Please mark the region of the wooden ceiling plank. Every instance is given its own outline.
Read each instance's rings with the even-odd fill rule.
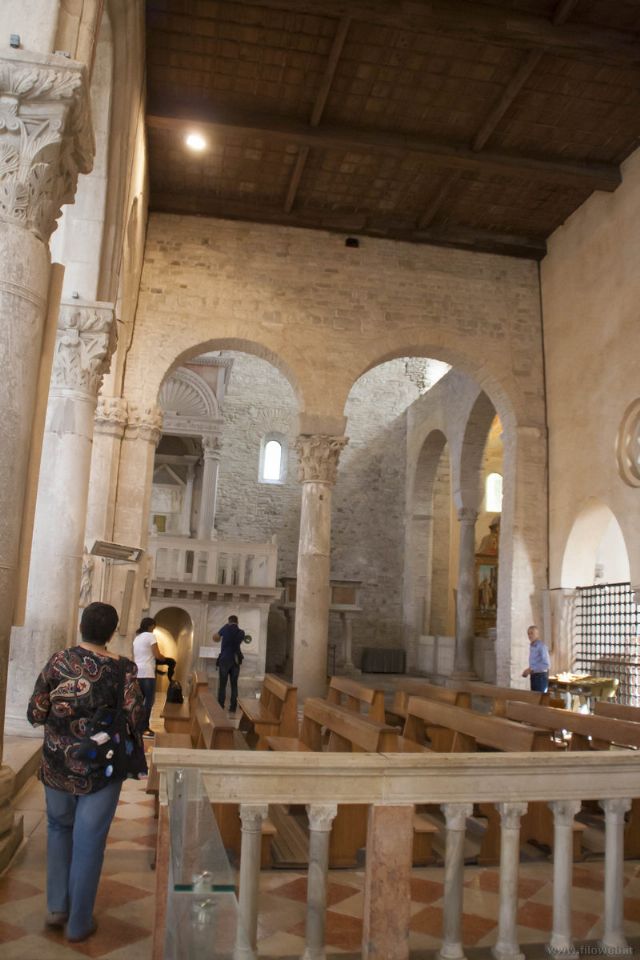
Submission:
[[[461,176],[461,171],[452,171],[444,179],[436,193],[431,199],[427,208],[417,222],[417,229],[422,230],[429,227],[443,203],[449,195],[451,190]]]
[[[250,0],[250,6],[334,19],[349,16],[355,21],[381,25],[411,32],[447,35],[475,42],[486,42],[529,49],[539,48],[565,56],[628,64],[640,63],[640,38],[636,34],[604,27],[573,23],[569,25],[551,22],[547,18],[475,0],[406,0],[401,5],[382,0]],[[183,17],[192,18],[197,7],[193,4],[180,12]],[[147,0],[147,10],[154,10],[153,0]],[[155,9],[166,12],[162,4]],[[215,15],[215,5],[212,4],[212,19]]]
[[[306,145],[311,148],[405,155],[408,151],[419,153],[426,162],[459,170],[485,171],[493,174],[537,179],[612,192],[621,182],[620,170],[615,165],[486,152],[424,139],[419,136],[381,131],[356,130],[350,127],[312,127],[282,118],[238,113],[214,116],[210,109],[197,111],[192,104],[184,109],[172,109],[168,106],[158,111],[151,105],[147,118],[148,128],[178,131],[185,131],[196,126],[209,130],[212,136],[229,132],[242,135],[262,137],[288,144]]]
[[[533,72],[543,56],[543,50],[531,50],[503,92],[500,98],[483,123],[480,129],[475,136],[472,143],[472,150],[477,151],[482,150],[502,118],[518,95],[520,91]]]
[[[536,260],[540,260],[546,254],[546,241],[540,236],[524,236],[460,226],[451,226],[420,230],[409,227],[403,229],[396,227],[389,228],[384,220],[370,220],[361,214],[344,214],[329,211],[297,212],[285,213],[276,207],[270,207],[224,199],[165,192],[152,198],[151,212],[209,216],[225,219],[236,219],[259,223],[274,224],[309,229],[321,229],[340,234],[353,233],[376,236],[383,234],[385,238],[492,253]]]
[[[351,21],[351,17],[345,16],[340,19],[338,24],[318,93],[311,113],[310,124],[314,128],[319,125],[331,88],[346,39]],[[303,146],[299,150],[295,166],[292,173],[285,200],[284,208],[287,213],[292,210],[299,185],[301,181],[309,152],[309,146]]]

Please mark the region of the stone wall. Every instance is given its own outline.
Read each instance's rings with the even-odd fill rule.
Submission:
[[[562,565],[568,538],[578,514],[592,506],[605,505],[613,512],[622,529],[631,566],[631,582],[640,585],[640,490],[622,481],[616,459],[616,438],[627,406],[640,396],[640,324],[637,317],[640,298],[640,150],[623,163],[623,184],[612,194],[594,193],[548,241],[548,254],[541,265],[542,300],[544,321],[549,433],[550,531],[550,587],[562,587]],[[596,561],[598,541],[584,545],[593,552],[590,570]]]

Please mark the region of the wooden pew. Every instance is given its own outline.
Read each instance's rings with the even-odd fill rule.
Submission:
[[[597,701],[595,705],[595,714],[583,714],[566,711],[555,711],[551,708],[538,708],[533,712],[523,712],[519,704],[508,704],[509,713],[523,722],[533,722],[539,725],[553,724],[553,729],[563,729],[571,731],[570,750],[592,749],[597,750],[609,749],[613,746],[635,749],[640,749],[640,708],[636,708],[604,701]],[[625,857],[635,859],[640,857],[640,797],[634,797],[632,801],[631,809],[625,829]]]
[[[305,701],[300,737],[266,737],[266,746],[272,750],[305,751],[322,752],[324,735],[328,732],[327,752],[420,752],[424,749],[420,744],[405,741],[396,728],[370,719],[343,707],[318,698],[310,698]],[[331,867],[348,867],[356,865],[358,852],[366,843],[368,805],[339,805],[337,815],[333,823],[330,842],[329,861]],[[414,862],[420,865],[432,862],[431,839],[437,828],[421,814],[414,814]]]
[[[400,721],[402,725],[406,719],[408,702],[411,695],[463,707],[471,707],[471,698],[469,694],[449,688],[429,683],[418,678],[397,681],[394,685],[394,694],[393,705],[387,712],[387,718],[390,723]]]
[[[421,698],[410,697],[404,731],[405,737],[423,742],[427,735],[432,747],[438,752],[475,752],[479,746],[496,750],[525,752],[552,751],[557,749],[547,729],[525,726],[501,717],[486,715],[445,703]],[[500,847],[500,825],[498,812],[493,804],[483,803],[478,805],[479,814],[487,819],[487,828],[483,837],[478,860],[483,864],[499,863]],[[522,834],[525,840],[526,829]]]
[[[298,728],[297,709],[297,688],[275,675],[267,674],[264,679],[259,700],[244,698],[238,701],[242,715],[239,728],[247,731],[250,744],[258,749],[268,749],[265,738],[272,736],[296,737]]]
[[[518,701],[533,705],[550,704],[550,695],[529,690],[494,685],[477,681],[458,681],[450,685],[450,689],[473,696],[491,700],[491,713],[495,716],[505,716],[506,702],[511,701]],[[554,700],[553,705],[564,705],[564,701]]]
[[[208,679],[202,675],[194,672],[192,679],[188,698],[181,704],[165,703],[161,715],[166,733],[189,735],[191,731],[192,707],[197,701],[200,693],[208,692]]]
[[[356,713],[361,713],[363,706],[365,715],[370,719],[381,723],[385,723],[384,691],[366,687],[349,678],[333,676],[331,679],[327,695],[328,702],[346,707]]]

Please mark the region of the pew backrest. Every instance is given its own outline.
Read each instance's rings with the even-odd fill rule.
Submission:
[[[640,723],[640,707],[636,707],[620,704],[605,700],[595,702],[594,711],[595,715],[632,722]]]
[[[517,751],[528,752],[540,750],[551,750],[555,748],[548,730],[522,724],[500,717],[486,715],[453,705],[422,698],[411,697],[408,705],[404,736],[420,742],[424,735],[425,726],[428,734],[430,728],[445,728],[457,735],[458,739],[453,741],[449,749],[473,749],[473,743],[503,751]]]
[[[327,695],[328,702],[345,707],[353,712],[360,713],[363,707],[366,716],[370,719],[383,723],[385,718],[384,691],[364,686],[349,678],[333,676],[331,679]]]
[[[523,723],[530,723],[551,731],[566,730],[570,731],[575,739],[576,745],[595,747],[609,745],[640,748],[640,725],[624,720],[590,714],[585,714],[544,706],[534,706],[521,703],[507,702],[507,715],[510,719]],[[587,738],[591,738],[591,744],[585,742]]]
[[[407,708],[410,696],[416,696],[421,698],[430,699],[462,707],[470,707],[471,699],[469,693],[429,683],[418,679],[414,680],[399,680],[394,685],[394,693],[393,706],[390,712],[398,716],[406,718]]]
[[[379,723],[345,708],[328,702],[319,698],[308,698],[305,702],[302,722],[301,739],[309,749],[318,752],[322,750],[322,730],[329,732],[328,751],[374,752],[383,752],[387,749],[391,750],[398,735],[398,729],[383,723]]]
[[[492,704],[492,713],[497,716],[505,716],[505,705],[507,701],[518,701],[534,705],[540,705],[547,702],[549,695],[534,691],[494,685],[478,681],[458,681],[451,684],[450,688],[468,695],[490,700]]]

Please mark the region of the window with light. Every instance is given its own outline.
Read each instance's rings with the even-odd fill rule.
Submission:
[[[487,513],[499,513],[502,511],[503,489],[503,476],[497,473],[491,473],[486,477],[485,494],[485,508]]]
[[[263,438],[260,458],[259,481],[264,483],[279,484],[284,482],[286,470],[286,439],[279,434],[268,434]]]

